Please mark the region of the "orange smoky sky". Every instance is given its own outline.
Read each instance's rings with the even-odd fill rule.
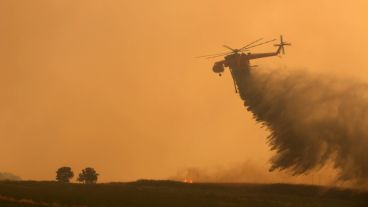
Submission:
[[[86,166],[94,167],[101,175],[101,181],[123,181],[144,178],[164,179],[173,175],[180,169],[191,167],[231,166],[245,161],[255,163],[267,171],[268,161],[272,154],[266,142],[268,132],[253,120],[251,114],[245,110],[241,100],[234,90],[231,77],[227,71],[221,79],[212,73],[211,66],[216,59],[195,59],[194,56],[223,52],[222,44],[238,47],[261,37],[268,39],[276,38],[281,34],[293,44],[282,58],[277,57],[255,61],[258,65],[287,68],[291,70],[307,70],[317,73],[354,77],[368,82],[368,60],[366,51],[368,47],[367,1],[314,0],[310,1],[242,0],[231,0],[227,1],[207,0],[200,1],[188,0],[129,1],[111,0],[0,0],[0,171],[11,172],[25,179],[54,179],[56,169],[61,166],[71,166],[76,173]],[[253,51],[275,51],[271,44],[257,48]]]

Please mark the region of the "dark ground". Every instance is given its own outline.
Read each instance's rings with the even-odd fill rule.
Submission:
[[[8,207],[63,206],[91,206],[106,207],[115,206],[120,207],[125,206],[129,207],[142,206],[165,206],[170,207],[191,206],[225,206],[230,207],[241,206],[258,207],[262,206],[273,207],[277,207],[281,206],[290,207],[296,206],[301,207],[328,207],[357,206],[368,207],[368,191],[362,191],[302,185],[276,184],[207,184],[201,183],[187,184],[179,182],[167,181],[154,181],[144,180],[130,183],[115,183],[88,185],[78,184],[64,184],[53,182],[19,181],[4,181],[0,182],[0,207]]]

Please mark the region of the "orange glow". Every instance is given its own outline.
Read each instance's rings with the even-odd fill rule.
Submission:
[[[191,183],[189,184],[193,183],[193,180],[189,178],[186,178],[182,181],[185,183]]]
[[[251,63],[260,66],[275,65],[290,68],[302,68],[335,75],[355,75],[368,81],[368,59],[365,51],[368,46],[368,27],[364,19],[368,19],[368,1],[358,0],[353,2],[318,0],[303,1],[285,0],[281,5],[279,0],[258,1],[248,0],[214,1],[179,0],[133,1],[107,0],[20,1],[4,0],[0,2],[0,155],[0,170],[11,172],[25,179],[50,180],[55,179],[55,171],[62,166],[71,166],[75,174],[85,167],[94,167],[101,176],[100,182],[137,180],[142,178],[165,179],[174,175],[178,170],[193,166],[206,169],[217,166],[227,168],[249,160],[261,167],[252,170],[268,173],[268,160],[273,155],[266,143],[269,132],[257,124],[234,91],[231,75],[226,70],[221,78],[212,72],[213,62],[221,59],[195,59],[196,56],[226,51],[221,45],[226,44],[233,47],[239,47],[258,38],[276,38],[281,34],[293,44],[282,58],[272,58]],[[276,49],[271,45],[264,45],[251,52],[272,52]],[[255,181],[265,181],[265,177],[253,176]],[[183,182],[192,183],[192,179],[186,178]],[[191,176],[198,182],[203,182],[195,176]],[[286,182],[291,178],[286,177],[282,180]]]

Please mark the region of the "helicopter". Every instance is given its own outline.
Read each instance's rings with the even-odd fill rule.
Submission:
[[[224,56],[224,60],[219,61],[215,62],[212,68],[213,72],[221,76],[224,71],[224,67],[229,67],[234,83],[235,91],[237,94],[238,90],[238,86],[239,78],[249,75],[249,71],[251,67],[257,67],[250,65],[250,60],[255,59],[276,56],[280,54],[280,53],[285,54],[284,46],[290,46],[292,43],[284,42],[282,34],[280,37],[280,41],[278,44],[274,44],[277,48],[276,52],[262,53],[249,53],[251,52],[245,53],[245,52],[252,48],[272,42],[276,40],[276,39],[269,40],[264,42],[260,42],[263,38],[258,39],[238,49],[232,48],[226,45],[222,46],[226,48],[230,50],[230,51],[222,53],[214,54],[210,55],[198,56],[198,58],[214,58]]]

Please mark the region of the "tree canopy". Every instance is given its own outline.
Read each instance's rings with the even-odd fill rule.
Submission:
[[[70,179],[74,177],[74,174],[71,168],[69,167],[60,167],[56,172],[56,179],[57,181],[66,183],[70,182]]]
[[[96,183],[99,175],[94,169],[90,167],[86,167],[88,168],[83,169],[79,175],[79,176],[77,180],[80,182],[88,184]]]

